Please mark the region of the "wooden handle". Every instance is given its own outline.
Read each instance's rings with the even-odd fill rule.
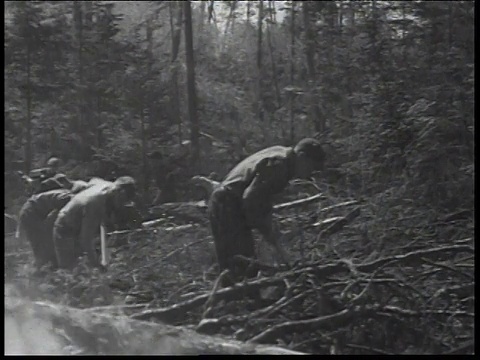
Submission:
[[[101,248],[101,264],[102,266],[106,266],[108,262],[107,259],[106,239],[106,233],[104,225],[101,225],[100,228]]]

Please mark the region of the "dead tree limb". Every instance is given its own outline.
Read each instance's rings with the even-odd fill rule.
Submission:
[[[441,255],[452,253],[471,252],[473,254],[474,250],[472,246],[464,245],[454,245],[452,246],[447,246],[430,249],[424,249],[410,252],[406,254],[387,257],[375,260],[369,263],[358,265],[357,269],[365,272],[369,272],[378,267],[386,263],[391,262],[421,262],[423,257]]]
[[[251,338],[248,342],[264,343],[273,341],[284,333],[303,332],[325,327],[327,329],[337,328],[346,324],[356,316],[356,311],[349,309],[345,309],[335,314],[310,319],[294,321],[290,321],[275,325],[255,336]]]
[[[9,327],[10,333],[6,335],[6,346],[5,353],[16,353],[15,349],[7,347],[13,340],[12,336],[18,336],[16,340],[32,346],[26,346],[22,350],[24,354],[39,354],[42,350],[51,354],[68,355],[72,354],[109,355],[161,355],[236,354],[302,354],[304,353],[273,346],[261,346],[199,334],[189,329],[158,323],[152,323],[134,320],[121,316],[105,315],[98,311],[87,311],[55,304],[28,301],[16,298],[5,298],[5,320]],[[44,346],[33,346],[41,343],[33,341],[35,336],[41,336],[42,341],[49,342]]]
[[[273,208],[274,211],[278,211],[292,208],[297,206],[309,204],[319,200],[326,197],[322,194],[321,193],[302,199],[300,199],[289,202],[276,205]]]

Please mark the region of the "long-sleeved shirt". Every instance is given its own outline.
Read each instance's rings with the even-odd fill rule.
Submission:
[[[268,217],[271,212],[273,204],[273,196],[283,191],[294,175],[295,157],[296,155],[291,147],[277,146],[272,146],[249,156],[232,169],[222,182],[221,186],[234,192],[242,199],[245,213],[249,226],[260,229],[266,226],[265,222],[270,220]]]
[[[98,181],[94,185],[75,195],[69,203],[61,209],[55,222],[55,228],[67,229],[69,233],[78,238],[79,243],[82,249],[87,252],[88,257],[91,263],[96,264],[98,260],[95,253],[94,240],[95,236],[99,233],[100,225],[104,224],[108,220],[110,209],[109,202],[109,191],[113,183],[105,181]]]
[[[50,212],[54,210],[58,210],[65,206],[73,197],[73,195],[69,190],[63,189],[57,189],[44,192],[31,196],[22,207],[20,213],[20,217],[22,214],[33,213],[40,218],[46,218]]]

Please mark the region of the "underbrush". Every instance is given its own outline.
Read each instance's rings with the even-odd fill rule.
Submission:
[[[25,250],[6,254],[5,283],[14,284],[20,295],[28,298],[150,321],[160,321],[196,329],[201,333],[218,334],[244,341],[275,344],[299,351],[321,354],[384,354],[417,353],[421,354],[466,353],[473,351],[474,291],[473,260],[473,213],[463,210],[447,213],[440,213],[431,208],[419,206],[404,188],[390,188],[367,199],[355,199],[343,191],[318,182],[316,188],[309,186],[298,190],[303,196],[314,195],[319,189],[325,196],[319,201],[277,211],[275,215],[285,234],[284,245],[292,255],[292,267],[277,265],[271,248],[257,241],[258,263],[261,271],[257,277],[228,288],[223,288],[217,284],[218,273],[210,231],[205,225],[190,224],[128,232],[110,236],[111,260],[106,274],[90,269],[83,259],[72,272],[35,270],[30,266],[31,254]],[[251,291],[259,291],[260,299],[250,298]]]

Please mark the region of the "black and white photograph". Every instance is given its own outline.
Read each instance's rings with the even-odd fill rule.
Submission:
[[[473,355],[475,306],[474,243],[474,1],[365,1],[186,0],[180,1],[4,1],[4,355]]]

